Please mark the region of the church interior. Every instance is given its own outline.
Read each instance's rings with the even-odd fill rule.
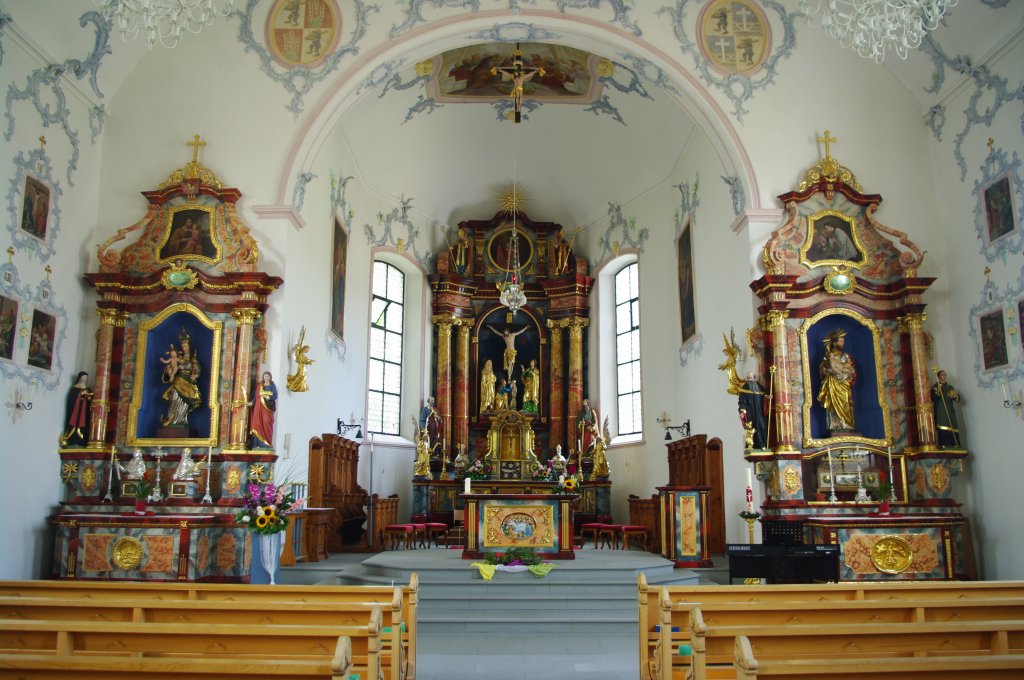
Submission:
[[[260,569],[255,538],[282,520],[257,497],[268,489],[275,508],[303,512],[302,558],[407,546],[415,525],[459,532],[467,560],[526,544],[550,560],[573,560],[581,535],[627,542],[631,525],[646,549],[682,569],[708,567],[732,544],[835,545],[840,585],[898,581],[1002,581],[1024,578],[1024,552],[1016,525],[1024,410],[1024,4],[1002,0],[887,0],[883,5],[950,6],[934,25],[879,54],[828,29],[832,3],[797,0],[600,0],[452,0],[370,4],[364,0],[191,0],[184,28],[151,31],[116,0],[0,0],[0,77],[5,89],[3,182],[8,191],[7,228],[0,240],[0,424],[4,462],[0,489],[16,511],[0,561],[0,580],[247,582]]]

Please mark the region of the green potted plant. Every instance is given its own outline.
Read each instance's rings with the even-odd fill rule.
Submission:
[[[135,498],[135,512],[138,514],[144,514],[146,511],[147,501],[153,491],[153,485],[145,479],[141,479],[136,485]]]

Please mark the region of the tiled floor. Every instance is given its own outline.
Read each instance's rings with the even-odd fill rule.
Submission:
[[[516,634],[506,635],[482,632],[478,635],[433,635],[421,626],[418,638],[417,661],[417,680],[568,680],[586,677],[590,680],[635,680],[639,675],[635,632],[612,636],[550,635],[524,635]]]

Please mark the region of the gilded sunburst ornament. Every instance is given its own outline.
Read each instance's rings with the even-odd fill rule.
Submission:
[[[513,184],[503,189],[499,195],[499,207],[501,212],[509,214],[524,211],[524,205],[530,200],[517,185]]]

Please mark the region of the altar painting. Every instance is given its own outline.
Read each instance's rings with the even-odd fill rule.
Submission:
[[[861,241],[854,219],[848,215],[832,210],[823,210],[807,217],[807,236],[803,245],[800,249],[800,262],[811,268],[830,265],[834,266],[863,267],[868,263],[867,251]]]
[[[510,261],[512,250],[512,228],[510,226],[496,232],[489,240],[486,248],[490,270],[502,273],[511,273],[514,268]],[[516,228],[516,241],[521,273],[529,274],[535,270],[533,242],[521,228]]]
[[[56,317],[36,308],[33,312],[29,344],[28,365],[49,371],[52,367],[53,361],[53,347],[56,335]]]
[[[460,48],[446,52],[434,59],[433,71],[436,75],[428,86],[428,94],[440,102],[491,101],[509,97],[513,83],[503,79],[501,73],[492,73],[493,68],[511,66],[516,45],[512,43],[490,43]],[[524,84],[524,96],[539,101],[586,104],[596,101],[602,88],[598,79],[597,67],[603,60],[595,55],[574,48],[557,45],[536,43],[521,43],[522,59],[529,67],[544,68],[544,74],[537,74]]]
[[[179,446],[210,447],[218,445],[218,427],[220,411],[219,380],[223,322],[211,320],[195,307],[185,303],[177,303],[165,309],[155,317],[140,324],[134,383],[127,435],[127,446]],[[174,392],[183,393],[186,388],[195,390],[199,397],[187,415],[188,437],[159,437],[158,433],[176,400]],[[198,370],[185,370],[188,360],[190,354],[198,363]]]
[[[510,548],[517,547],[550,548],[555,546],[555,538],[554,505],[540,505],[525,503],[521,504],[509,500],[507,505],[488,505],[484,507],[483,524],[483,547],[488,548]]]
[[[215,230],[216,220],[213,207],[207,206],[190,206],[172,210],[168,216],[167,226],[158,253],[158,261],[165,262],[179,259],[184,261],[197,260],[213,265],[221,260],[221,247],[216,237]]]

